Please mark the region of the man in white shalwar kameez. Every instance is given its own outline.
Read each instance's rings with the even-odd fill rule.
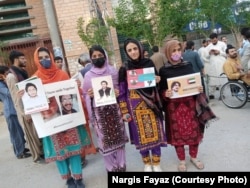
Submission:
[[[225,43],[221,41],[218,40],[218,36],[216,33],[212,33],[209,37],[211,39],[211,43],[206,47],[208,53],[209,61],[209,68],[207,71],[208,76],[209,96],[210,99],[214,99],[216,89],[220,89],[220,88],[223,84],[227,82],[227,79],[220,76],[223,71],[223,65],[226,59],[226,54],[225,52],[227,47]]]
[[[210,38],[209,38],[202,40],[202,48],[201,46],[198,50],[198,53],[202,62],[203,62],[204,66],[204,73],[205,77],[203,78],[205,83],[205,92],[207,96],[208,97],[209,97],[208,84],[208,70],[210,70],[209,55],[209,54],[207,50],[207,46],[211,43]]]

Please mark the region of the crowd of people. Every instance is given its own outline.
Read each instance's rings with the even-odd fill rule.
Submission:
[[[240,49],[236,49],[233,45],[227,44],[227,38],[223,35],[219,41],[217,33],[211,33],[208,39],[202,40],[202,47],[196,51],[194,41],[186,41],[184,49],[182,41],[175,39],[168,40],[160,53],[159,46],[152,47],[153,55],[149,58],[139,40],[129,38],[124,41],[124,49],[127,59],[125,63],[117,69],[109,62],[108,54],[102,46],[93,44],[88,53],[82,54],[77,62],[84,67],[80,70],[81,80],[76,79],[80,100],[76,100],[77,96],[72,94],[58,95],[58,100],[54,97],[48,99],[49,109],[40,112],[45,121],[38,123],[42,125],[53,118],[60,116],[71,116],[80,112],[79,106],[83,108],[83,114],[86,119],[86,124],[77,124],[73,127],[39,139],[38,134],[31,116],[24,113],[23,103],[21,99],[25,91],[17,89],[16,84],[30,78],[25,69],[27,61],[24,54],[19,51],[11,51],[9,55],[12,66],[0,66],[0,98],[4,105],[4,113],[10,135],[10,139],[15,156],[19,159],[32,157],[35,163],[48,162],[55,162],[62,179],[65,179],[69,188],[85,188],[82,172],[83,162],[86,166],[86,155],[99,153],[103,156],[104,167],[107,172],[126,172],[126,145],[129,141],[140,153],[144,167],[143,172],[161,172],[165,170],[161,168],[161,150],[172,145],[175,149],[178,161],[177,170],[181,172],[188,172],[185,149],[188,145],[190,161],[197,169],[201,170],[205,168],[205,164],[198,157],[199,146],[204,137],[206,125],[217,118],[209,106],[209,99],[214,99],[214,92],[222,86],[216,79],[223,72],[231,79],[242,79],[245,83],[250,84],[250,74],[248,64],[250,57],[250,28],[244,28],[241,33],[245,40]],[[54,57],[52,52],[43,47],[38,47],[34,53],[34,65],[38,69],[32,76],[39,77],[44,85],[69,80],[70,76],[62,69],[63,63],[63,57]],[[146,68],[154,68],[156,86],[133,89],[129,88],[127,72]],[[177,80],[168,86],[168,79],[187,75],[200,72],[201,78],[201,84],[196,86],[197,95],[181,96],[179,90],[186,85]],[[100,81],[102,87],[99,91],[99,95],[95,97],[93,88],[101,86],[92,85],[91,79],[112,76],[112,88],[117,100],[116,104],[105,104],[97,107],[93,98],[108,96],[110,91],[109,83],[105,80]],[[40,89],[29,83],[26,88],[26,92],[31,93]],[[93,126],[96,135],[97,147],[94,144],[89,125]],[[208,97],[205,93],[204,75],[208,75]],[[125,131],[128,124],[128,133]],[[74,106],[75,102],[79,107]]]

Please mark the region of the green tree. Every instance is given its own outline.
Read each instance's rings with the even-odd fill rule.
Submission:
[[[237,46],[238,48],[242,40],[240,33],[241,28],[245,26],[248,26],[250,22],[249,7],[250,9],[250,2],[237,3],[237,0],[211,0],[207,1],[203,0],[200,0],[197,8],[198,8],[199,12],[198,17],[199,20],[205,20],[210,21],[211,25],[210,33],[214,28],[217,23],[221,25],[223,31],[227,31],[233,34]],[[235,14],[237,11],[237,15]]]
[[[240,40],[241,42],[240,29],[244,26],[248,26],[250,23],[250,16],[249,12],[250,8],[250,2],[237,3],[237,0],[186,0],[179,1],[171,0],[158,0],[160,9],[157,13],[159,19],[158,26],[159,34],[167,34],[179,37],[186,34],[186,31],[182,29],[193,20],[196,24],[193,29],[197,34],[202,35],[205,37],[211,33],[217,24],[221,25],[223,31],[227,31],[233,34],[235,39],[236,44],[239,46]],[[208,22],[211,26],[209,30],[202,30],[200,24]],[[165,37],[163,35],[159,37],[161,38]],[[236,17],[235,12],[238,12]]]
[[[156,1],[148,0],[118,0],[119,6],[114,9],[115,14],[115,18],[109,20],[110,25],[116,28],[119,34],[143,40],[148,42],[150,46],[156,45],[161,46],[163,41],[168,35],[180,37],[187,33],[184,28],[194,16],[193,14],[195,5],[189,0],[175,1],[177,0],[154,0]]]
[[[82,18],[78,20],[78,33],[87,46],[94,43],[102,44],[106,46],[107,39],[109,27],[110,26],[114,27],[117,31],[118,34],[128,37],[132,37],[148,43],[151,46],[156,45],[161,46],[162,42],[167,36],[181,38],[189,32],[185,28],[191,21],[195,21],[194,30],[199,36],[207,37],[213,30],[218,22],[222,26],[222,30],[231,32],[234,35],[236,43],[239,46],[241,39],[239,30],[244,26],[248,26],[250,23],[250,16],[249,12],[250,8],[250,2],[245,2],[237,4],[237,0],[178,0],[180,1],[172,0],[118,0],[118,7],[114,8],[115,17],[107,19],[108,25],[102,25],[99,20],[93,20],[87,25],[95,29],[89,29],[95,32],[90,32],[84,30],[83,25],[84,22]],[[203,30],[201,25],[208,22],[212,25],[209,30]],[[235,11],[237,12],[237,16],[235,16]]]
[[[159,21],[157,25],[159,36],[160,34],[159,38],[162,40],[168,35],[175,37],[180,38],[188,32],[184,30],[184,29],[187,24],[195,17],[194,6],[195,8],[195,3],[192,2],[194,1],[186,0],[177,1],[175,0],[159,0],[159,5],[160,9],[157,13],[158,18],[159,16]]]
[[[211,22],[211,31],[210,29],[211,33],[217,23],[221,25],[222,26],[222,30],[231,32],[234,36],[236,43],[239,43],[239,37],[241,25],[237,23],[233,12],[233,8],[231,8],[235,5],[236,1],[237,0],[222,0],[224,1],[216,0],[212,0],[208,1],[200,1],[199,9],[200,11],[200,18],[202,18]]]
[[[143,41],[149,43],[150,47],[154,43],[153,28],[150,17],[150,0],[119,0],[118,2],[119,6],[115,8],[114,9],[115,14],[115,18],[112,18],[108,19],[108,21],[109,25],[115,28],[116,28],[118,34],[128,37],[132,37]]]
[[[102,22],[102,20],[95,18],[93,18],[90,22],[86,24],[86,28],[84,25],[85,21],[82,17],[80,17],[77,22],[77,26],[78,34],[81,39],[88,48],[95,44],[98,44],[106,48],[107,49],[109,49],[109,45],[107,37],[108,37],[109,28]]]

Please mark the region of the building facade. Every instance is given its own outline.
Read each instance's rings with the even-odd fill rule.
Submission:
[[[84,20],[84,27],[86,28],[90,20],[96,16],[97,8],[102,14],[106,13],[109,17],[113,17],[112,4],[113,1],[107,0],[106,1],[100,0],[53,0],[55,1],[47,0],[4,0],[0,2],[0,40],[6,43],[7,45],[2,46],[2,50],[7,53],[13,49],[17,49],[25,53],[28,60],[27,69],[30,75],[34,73],[36,69],[33,62],[33,54],[35,49],[40,46],[48,47],[51,50],[60,49],[64,58],[65,64],[64,68],[71,76],[78,72],[81,67],[78,63],[79,56],[83,53],[88,53],[88,49],[77,33],[77,21],[81,16]],[[114,55],[110,57],[112,64],[116,65],[116,64],[121,62],[120,51],[116,31],[114,28],[110,28],[108,39],[111,45],[109,50],[112,50]],[[8,64],[8,59],[1,57],[1,64]]]

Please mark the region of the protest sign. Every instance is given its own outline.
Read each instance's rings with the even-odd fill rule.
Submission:
[[[45,92],[47,97],[49,101],[49,109],[41,112],[37,113],[31,115],[33,121],[36,129],[40,138],[60,132],[86,123],[86,121],[82,106],[81,100],[77,84],[75,80],[68,80],[47,84],[44,85]]]
[[[176,98],[188,96],[195,95],[199,93],[198,87],[201,86],[201,78],[200,73],[192,73],[194,74],[190,74],[182,76],[170,78],[167,79],[168,87],[168,88],[172,90],[172,94],[173,94],[171,98]]]
[[[131,70],[127,70],[127,78],[128,88],[131,89],[136,89],[143,88],[152,87],[156,86],[155,76],[155,72],[154,67],[149,67],[151,68],[135,69]]]
[[[109,76],[105,76],[93,78],[91,81],[92,81],[92,89],[93,87],[95,105],[97,107],[106,105],[113,104],[117,103],[112,78],[110,74]]]

